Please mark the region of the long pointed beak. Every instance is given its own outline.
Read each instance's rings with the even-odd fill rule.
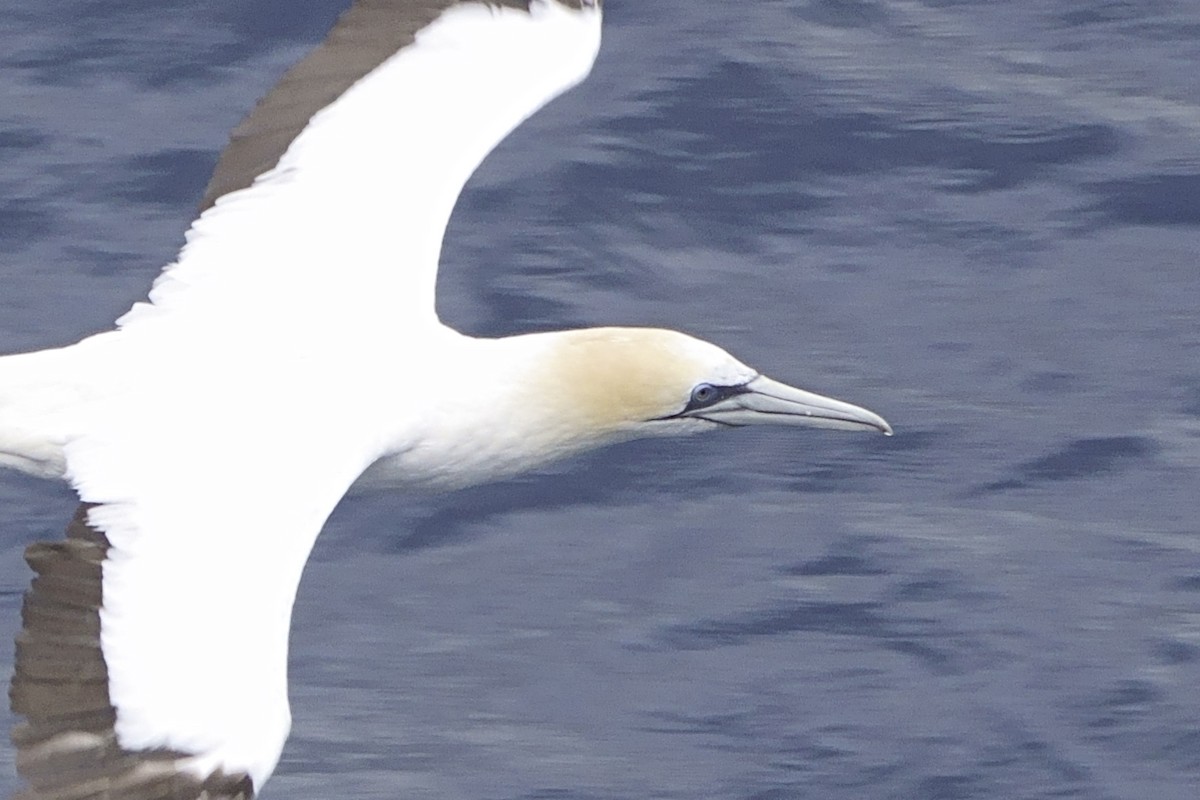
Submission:
[[[710,421],[733,426],[768,424],[798,425],[847,430],[859,430],[874,429],[890,436],[894,431],[884,418],[864,408],[832,398],[805,391],[759,376],[746,384],[743,391],[704,409],[695,411],[693,415]]]

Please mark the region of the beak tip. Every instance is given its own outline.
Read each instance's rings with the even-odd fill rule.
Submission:
[[[890,437],[894,435],[894,431],[891,425],[883,418],[877,416],[877,429],[887,437]]]

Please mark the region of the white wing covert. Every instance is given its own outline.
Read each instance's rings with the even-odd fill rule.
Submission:
[[[599,8],[572,8],[553,0],[523,3],[443,2],[364,2],[351,11],[312,59],[337,65],[337,53],[354,50],[362,39],[387,29],[386,9],[400,8],[408,25],[413,13],[433,20],[410,36],[413,40],[315,114],[271,167],[250,182],[234,169],[280,134],[260,119],[277,105],[269,96],[231,144],[231,161],[220,163],[205,203],[210,204],[192,226],[178,262],[163,273],[150,296],[151,304],[140,304],[119,321],[123,328],[167,311],[178,322],[193,315],[210,325],[215,315],[273,321],[281,306],[309,318],[314,313],[367,315],[390,327],[435,324],[434,287],[443,233],[462,186],[490,150],[526,117],[587,75],[600,44]],[[307,59],[282,81],[285,90],[312,73]]]

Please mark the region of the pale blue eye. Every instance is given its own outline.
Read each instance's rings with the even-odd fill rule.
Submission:
[[[693,405],[706,405],[715,401],[719,395],[719,391],[715,386],[706,383],[697,385],[692,391],[691,400]]]

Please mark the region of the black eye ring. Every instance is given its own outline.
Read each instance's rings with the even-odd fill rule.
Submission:
[[[696,386],[693,390],[691,396],[692,406],[705,406],[717,400],[720,396],[720,392],[714,385],[703,383]]]

